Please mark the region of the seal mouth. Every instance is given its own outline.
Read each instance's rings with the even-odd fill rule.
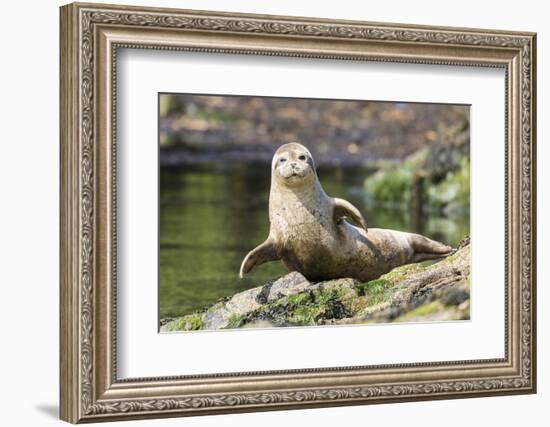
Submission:
[[[308,174],[307,170],[293,169],[295,170],[285,170],[279,171],[280,178],[281,177],[287,182],[292,183],[296,183],[305,179],[308,175]]]
[[[290,180],[298,180],[304,178],[304,175],[301,174],[297,172],[294,172],[292,173],[286,177],[285,178],[285,179]]]

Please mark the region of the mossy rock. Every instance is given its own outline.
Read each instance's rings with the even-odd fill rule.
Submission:
[[[202,317],[202,313],[194,313],[192,314],[177,318],[167,323],[161,327],[161,332],[187,331],[197,330],[201,330],[203,326]]]
[[[364,283],[351,279],[342,279],[311,283],[298,273],[294,272],[258,287],[241,292],[231,297],[222,299],[205,310],[167,321],[163,321],[162,331],[192,331],[206,329],[232,329],[236,328],[305,326],[338,324],[364,324],[371,323],[469,319],[470,273],[470,247],[467,241],[463,246],[458,248],[454,254],[438,262],[405,265],[395,269],[377,279]]]

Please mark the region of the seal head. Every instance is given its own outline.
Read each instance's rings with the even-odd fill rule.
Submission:
[[[276,152],[272,160],[272,174],[281,185],[291,188],[296,188],[311,185],[313,181],[317,179],[313,157],[307,148],[300,144],[296,143],[288,143],[280,147]]]

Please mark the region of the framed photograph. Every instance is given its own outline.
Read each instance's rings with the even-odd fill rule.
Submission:
[[[74,3],[61,8],[61,45],[60,120],[61,152],[60,417],[71,423],[145,418],[530,393],[536,392],[536,333],[535,33],[436,27]]]

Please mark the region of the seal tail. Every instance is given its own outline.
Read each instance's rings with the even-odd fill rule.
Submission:
[[[420,235],[416,234],[411,234],[410,241],[412,247],[414,251],[413,258],[413,262],[418,262],[428,260],[440,259],[450,254],[452,250],[452,247]]]

